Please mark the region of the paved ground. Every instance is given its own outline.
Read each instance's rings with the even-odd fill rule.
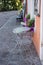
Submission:
[[[15,15],[17,15],[17,10],[16,12],[14,11],[9,12],[11,11],[7,12],[0,12],[0,27],[4,25],[7,21],[9,19],[11,19],[9,18]]]
[[[32,43],[32,39],[31,36],[29,36],[30,34],[29,32],[24,32],[20,34],[14,34],[12,31],[13,31],[13,29],[19,26],[18,24],[16,24],[16,15],[13,16],[13,15],[11,17],[10,16],[8,17],[9,19],[8,21],[6,20],[6,23],[4,22],[4,25],[2,24],[2,27],[0,28],[0,65],[41,65],[41,63],[39,57],[37,55],[36,51],[35,50],[33,43]],[[0,21],[0,23],[2,23],[4,19],[4,17],[2,21]],[[5,17],[9,14],[9,12],[6,15]],[[4,15],[1,16],[3,17],[5,15],[5,12]],[[0,14],[1,15],[1,14]],[[2,18],[1,18],[2,19]],[[1,25],[1,24],[0,25]]]

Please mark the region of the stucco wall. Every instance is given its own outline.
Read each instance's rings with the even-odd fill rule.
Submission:
[[[31,8],[30,4],[31,6],[31,0],[28,0],[27,3],[27,10],[28,14],[32,12],[30,10]]]
[[[34,0],[27,0],[27,11],[29,15],[30,13],[31,18],[35,17],[34,16]]]
[[[40,25],[41,25],[40,28],[41,28],[40,33],[40,38],[41,46],[40,55],[40,59],[43,60],[43,0],[41,0],[41,18],[40,22],[41,20]]]
[[[33,40],[35,47],[39,55],[40,53],[40,17],[36,16],[35,20],[36,18],[35,25],[35,29],[36,29],[34,33]],[[32,19],[34,16],[34,0],[28,0],[27,3],[28,3],[27,8],[28,15],[30,13]]]
[[[35,29],[37,30],[34,31],[33,40],[36,50],[39,56],[40,52],[40,17],[36,16],[35,20],[36,18],[35,25]]]
[[[43,45],[43,0],[41,0],[41,23],[40,21],[41,27],[41,41]]]
[[[41,14],[40,12],[41,16],[40,17],[36,16],[35,19],[35,29],[33,39],[34,44],[37,52],[40,57],[42,53],[40,52],[42,52],[41,49],[41,44],[43,44],[43,33],[42,35],[43,31],[43,21],[42,23],[43,19],[43,0],[41,0]],[[28,14],[32,15],[31,16],[32,19],[34,16],[34,0],[27,0],[27,10]],[[38,4],[39,2],[39,0],[38,0]],[[39,14],[39,9],[38,11]],[[38,7],[39,8],[39,4]],[[40,55],[40,53],[41,53],[41,54]]]

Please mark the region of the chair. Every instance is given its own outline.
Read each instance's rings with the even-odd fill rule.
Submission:
[[[16,21],[20,22],[23,21],[24,15],[24,13],[22,9],[16,19]]]

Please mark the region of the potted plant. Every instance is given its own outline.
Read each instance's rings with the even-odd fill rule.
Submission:
[[[35,20],[34,18],[30,20],[28,24],[28,27],[30,27],[30,31],[33,31],[34,33],[34,28],[35,24],[34,26]]]
[[[34,27],[35,18],[34,20],[34,18],[30,20],[29,19],[28,26],[29,27]]]
[[[25,17],[28,19],[30,19],[30,14],[29,14]]]
[[[28,24],[28,22],[30,19],[30,15],[29,13],[26,17],[26,24]]]

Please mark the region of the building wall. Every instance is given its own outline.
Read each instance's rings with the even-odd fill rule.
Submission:
[[[35,17],[34,16],[34,0],[27,0],[27,13],[30,14],[31,18]]]
[[[27,1],[29,0],[24,0],[24,2],[22,3],[26,4],[24,14],[24,18],[27,14],[28,7],[27,9],[28,2],[27,4]]]
[[[36,50],[39,56],[40,54],[40,17],[36,16],[35,19],[35,30],[33,38],[33,40]],[[27,7],[27,11],[29,15],[30,13],[32,19],[34,16],[34,0],[28,0],[27,3],[28,3]]]
[[[40,28],[41,28],[40,35],[41,39],[40,37],[41,46],[40,55],[40,59],[43,60],[43,0],[41,0],[41,18],[40,22],[41,20],[40,25],[41,25]]]
[[[30,11],[31,7],[30,4],[31,6],[31,0],[28,0],[27,3],[27,11],[29,15],[31,13],[31,9]]]
[[[28,10],[27,6],[28,8],[28,0],[26,0],[26,14],[28,13],[27,9]]]
[[[40,5],[40,8],[39,5],[38,6],[38,8],[41,10],[40,13],[38,9],[38,13],[42,14],[39,16],[41,17],[37,16],[35,18],[35,29],[34,33],[33,38],[34,45],[38,54],[43,61],[43,0],[42,0],[38,0],[38,2],[39,4],[39,1],[41,1]],[[34,7],[33,3],[34,5],[34,0],[27,0],[27,11],[29,15],[30,13],[32,19],[33,16],[34,18]]]
[[[41,26],[41,41],[43,45],[43,0],[41,0],[41,24],[40,22]]]
[[[34,45],[39,56],[40,54],[40,17],[36,16],[35,20],[36,18],[35,23],[35,29],[34,33],[33,38]]]
[[[35,16],[35,28],[33,38],[34,45],[39,56],[40,58],[40,51],[41,53],[40,47],[41,49],[40,38],[40,32],[41,30],[40,25],[41,19],[40,21],[40,16]],[[39,7],[40,3],[39,0],[38,1],[38,12],[40,15],[39,11]]]

